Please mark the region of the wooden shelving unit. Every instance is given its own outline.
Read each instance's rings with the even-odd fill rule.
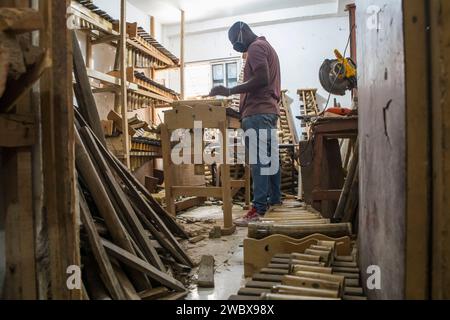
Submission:
[[[160,84],[152,79],[156,71],[172,68],[179,68],[180,60],[157,41],[141,27],[134,23],[126,22],[126,47],[125,58],[127,84],[122,84],[120,66],[120,41],[121,37],[120,28],[120,23],[88,0],[71,1],[71,10],[76,24],[86,35],[86,58],[89,78],[97,80],[93,84],[93,93],[100,93],[110,92],[115,94],[115,111],[119,113],[123,102],[120,98],[121,92],[125,89],[121,86],[126,85],[127,96],[125,109],[129,112],[145,108],[150,108],[150,119],[154,124],[156,115],[155,108],[168,105],[180,99],[180,94]],[[114,69],[106,73],[93,69],[91,64],[92,56],[92,48],[99,44],[108,44],[117,48]],[[128,152],[120,152],[127,162],[138,164],[144,159],[154,159],[154,155],[143,157],[141,153],[137,154],[130,144]],[[129,157],[140,158],[139,162],[135,159],[128,161]]]

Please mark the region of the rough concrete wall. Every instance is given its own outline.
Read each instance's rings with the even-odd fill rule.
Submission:
[[[357,37],[359,76],[360,152],[360,191],[361,195],[359,231],[360,261],[364,284],[367,277],[366,268],[371,265],[378,265],[381,270],[381,290],[371,290],[367,292],[369,297],[375,299],[404,299],[405,245],[405,182],[406,178],[405,165],[405,144],[406,140],[405,129],[405,84],[402,0],[357,0]],[[379,23],[368,23],[370,16],[367,12],[370,6],[376,6],[382,10],[377,15]]]

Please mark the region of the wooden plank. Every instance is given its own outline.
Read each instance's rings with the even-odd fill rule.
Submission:
[[[35,132],[34,119],[32,115],[5,114],[7,115],[0,115],[0,147],[21,147],[30,146],[35,143]]]
[[[341,283],[338,281],[332,281],[320,279],[313,279],[313,278],[293,276],[287,275],[282,280],[282,284],[285,285],[297,287],[312,288],[330,290],[340,292],[342,291]]]
[[[102,242],[108,253],[121,261],[125,264],[133,268],[150,276],[151,278],[165,286],[176,291],[182,292],[186,291],[185,290],[184,286],[177,280],[160,271],[151,265],[108,241],[109,240],[102,239]]]
[[[81,113],[93,130],[95,134],[104,146],[106,146],[106,142],[100,120],[95,100],[92,92],[83,57],[75,32],[72,33],[73,41],[73,66],[76,83],[75,87],[76,87],[75,93],[77,98],[78,106]]]
[[[201,259],[201,260],[198,272],[198,278],[197,283],[199,287],[206,288],[214,288],[214,257],[211,255],[203,255]]]
[[[108,150],[104,147],[97,140],[97,144],[110,165],[120,177],[128,188],[132,197],[136,203],[149,220],[153,221],[165,237],[169,240],[170,244],[182,254],[187,265],[193,266],[192,262],[188,256],[180,246],[178,242],[158,214],[153,209],[150,205],[153,202],[147,202],[139,192],[145,195],[148,194],[144,187],[138,182],[135,179],[119,160],[110,154]],[[147,200],[154,200],[150,195]],[[158,208],[158,204],[154,207]]]
[[[140,296],[142,300],[153,300],[167,295],[169,291],[167,288],[163,287],[158,287],[156,288],[150,289],[139,293],[139,297]]]
[[[339,298],[339,290],[320,289],[305,287],[301,287],[281,285],[278,285],[273,289],[274,293],[285,294],[304,296],[318,297],[327,298]]]
[[[222,198],[222,188],[220,187],[202,187],[182,186],[173,186],[171,187],[174,198],[175,197],[182,196],[190,197],[195,196],[201,197],[205,197]],[[167,190],[166,192],[166,199],[167,197]],[[167,179],[167,177],[164,178]]]
[[[125,299],[125,295],[115,273],[104,248],[101,242],[101,239],[95,227],[95,224],[83,195],[82,192],[79,192],[80,208],[81,217],[83,225],[88,237],[91,249],[96,260],[106,287],[113,298],[122,300]]]
[[[119,131],[123,133],[123,125],[122,116],[113,110],[111,110],[108,114],[107,119],[113,121],[114,123],[114,125]],[[136,134],[136,130],[134,129],[129,125],[128,126],[128,134],[132,136],[133,136]]]
[[[450,196],[447,192],[450,188],[450,170],[449,131],[450,118],[449,107],[449,94],[448,96],[450,65],[449,58],[448,35],[450,31],[450,3],[446,1],[428,1],[430,18],[431,34],[431,41],[427,43],[425,48],[431,48],[431,76],[432,122],[431,126],[432,132],[432,173],[427,172],[422,168],[425,164],[423,158],[425,150],[421,149],[417,161],[420,168],[412,168],[408,178],[411,182],[410,189],[416,179],[422,181],[424,175],[433,176],[432,185],[433,194],[432,203],[432,248],[428,255],[432,256],[431,277],[431,299],[450,299],[450,220],[449,216],[450,208]],[[422,201],[420,215],[408,215],[407,220],[412,219],[411,226],[408,225],[408,234],[415,235],[408,242],[408,253],[407,258],[412,262],[406,267],[411,270],[411,277],[408,273],[407,289],[409,293],[409,282],[419,281],[423,282],[425,280],[423,272],[427,262],[421,259],[421,266],[415,266],[413,262],[418,254],[422,255],[426,254],[427,243],[425,234],[421,233],[419,239],[417,227],[428,227],[424,222],[430,211],[425,209]],[[419,24],[413,28],[419,32],[420,46],[417,52],[406,53],[413,55],[423,55],[423,42],[424,32],[421,28],[424,22],[420,18],[426,13],[419,10],[423,7],[410,5],[415,9],[410,14],[414,16],[419,14]],[[412,120],[421,107],[429,106],[425,93],[420,99],[420,104],[416,105],[415,113],[408,117],[408,121]],[[412,135],[411,144],[416,137],[423,143],[426,136],[418,137],[419,132],[412,133],[417,122],[413,122],[407,133]],[[423,193],[426,185],[421,184],[415,192],[422,198],[429,193]],[[416,90],[414,79],[418,76],[413,73],[421,70],[414,69],[409,76],[413,78],[411,82],[412,90]],[[420,268],[421,278],[415,280],[413,276],[416,268]],[[413,177],[413,169],[419,169],[420,176]],[[421,250],[415,254],[414,246],[418,246]],[[420,125],[420,131],[424,130],[425,122]],[[407,203],[414,208],[418,203]],[[417,97],[412,93],[411,101]],[[411,45],[413,45],[413,38],[411,34]],[[413,200],[416,193],[410,198]],[[408,143],[408,148],[412,147]],[[418,66],[423,69],[422,65]]]
[[[99,175],[78,133],[75,132],[76,143],[75,145],[76,165],[79,172],[83,178],[93,198],[99,212],[99,213],[104,220],[109,232],[116,243],[133,254],[136,254],[128,235],[111,201]],[[146,290],[148,283],[143,275],[135,272],[131,275],[138,290]]]
[[[101,152],[98,148],[89,130],[85,127],[80,129],[80,132],[86,143],[100,170],[103,174],[110,190],[115,198],[116,203],[118,204],[124,218],[128,220],[128,223],[134,236],[144,253],[146,258],[157,268],[162,271],[166,270],[164,265],[155,249],[150,242],[150,239],[146,236],[145,231],[140,221],[136,215],[124,192],[117,182],[104,158],[102,157]]]
[[[271,292],[271,289],[263,288],[248,288],[247,287],[239,289],[238,294],[239,295],[254,296],[258,296],[258,297],[263,293],[267,293]]]
[[[34,243],[33,209],[31,200],[32,196],[31,173],[31,153],[26,150],[19,150],[18,152],[14,152],[7,157],[3,154],[4,160],[2,164],[2,181],[9,187],[4,190],[5,211],[5,219],[4,223],[5,233],[5,251],[4,256],[6,268],[5,272],[4,295],[6,299],[37,299],[36,280],[36,268]]]
[[[126,76],[127,68],[126,45],[127,37],[126,27],[127,25],[126,20],[126,16],[127,4],[126,0],[121,0],[120,3],[120,38],[120,63],[121,95],[121,105],[122,127],[123,132],[124,136],[128,138],[128,118],[127,114],[128,110],[127,92],[127,88],[125,84],[127,81],[127,74]],[[123,141],[123,147],[124,163],[128,169],[130,167],[130,143],[129,139],[125,138]]]

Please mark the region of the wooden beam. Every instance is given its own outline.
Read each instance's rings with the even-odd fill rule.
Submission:
[[[220,187],[203,187],[181,186],[173,186],[172,188],[171,186],[172,192],[174,197],[183,196],[190,197],[192,196],[205,197],[222,198],[222,188]]]
[[[79,192],[80,205],[81,219],[89,240],[90,246],[99,268],[101,272],[101,276],[106,287],[113,298],[122,300],[125,299],[125,295],[121,286],[117,278],[111,263],[101,242],[101,239],[96,229],[94,221],[90,213],[90,211],[82,192]]]
[[[160,271],[145,261],[133,255],[119,247],[107,240],[103,239],[102,238],[102,242],[108,253],[122,262],[127,265],[133,268],[150,276],[154,280],[169,288],[184,293],[185,289],[182,283],[163,272]]]
[[[42,148],[42,155],[44,187],[44,199],[47,222],[51,285],[50,294],[52,299],[71,299],[80,300],[82,296],[81,290],[69,290],[66,285],[67,275],[67,268],[72,265],[81,266],[79,247],[79,228],[75,197],[76,191],[75,183],[73,110],[72,81],[72,39],[67,27],[66,15],[69,1],[53,0],[41,0],[39,6],[44,18],[46,32],[41,33],[40,38],[41,46],[48,49],[52,67],[47,69],[40,81],[41,87]]]
[[[127,4],[126,0],[121,0],[121,5],[120,34],[121,38],[120,45],[121,69],[120,67],[121,91],[121,106],[122,124],[122,128],[125,139],[123,139],[124,159],[125,165],[130,169],[130,143],[128,138],[128,119],[127,112],[128,108],[127,103],[127,89],[126,85],[127,79],[127,57],[126,53],[127,51],[126,47],[127,35],[126,10],[126,6]]]
[[[106,146],[106,142],[101,125],[99,116],[95,100],[92,91],[81,49],[74,31],[72,31],[73,55],[73,61],[75,80],[76,80],[75,91],[79,109],[81,113],[102,143],[102,144]]]
[[[0,117],[0,147],[21,147],[30,146],[35,143],[35,134],[34,117],[31,115],[5,114],[2,114]]]
[[[198,279],[197,283],[199,287],[206,288],[214,288],[214,263],[215,265],[214,257],[211,255],[206,255],[202,256],[198,272]]]

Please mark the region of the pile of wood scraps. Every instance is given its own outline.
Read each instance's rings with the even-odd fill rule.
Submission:
[[[123,164],[107,149],[98,114],[94,105],[88,103],[94,101],[87,76],[80,53],[74,50],[74,71],[76,80],[75,89],[79,107],[75,108],[76,120],[75,134],[76,140],[76,147],[75,151],[82,226],[81,231],[81,243],[84,280],[85,296],[94,299],[181,299],[188,293],[181,281],[175,278],[187,275],[193,264],[177,240],[181,238],[188,239],[184,231],[152,197]],[[92,128],[101,128],[98,135]]]
[[[356,260],[357,252],[349,237],[333,238],[318,234],[314,234],[301,239],[297,239],[276,235],[262,240],[246,239],[244,243],[244,260],[246,268],[248,267],[245,257],[252,256],[257,257],[257,263],[252,265],[250,270],[246,270],[246,276],[252,277],[236,295],[231,296],[229,300],[366,300],[360,281],[359,269]]]

